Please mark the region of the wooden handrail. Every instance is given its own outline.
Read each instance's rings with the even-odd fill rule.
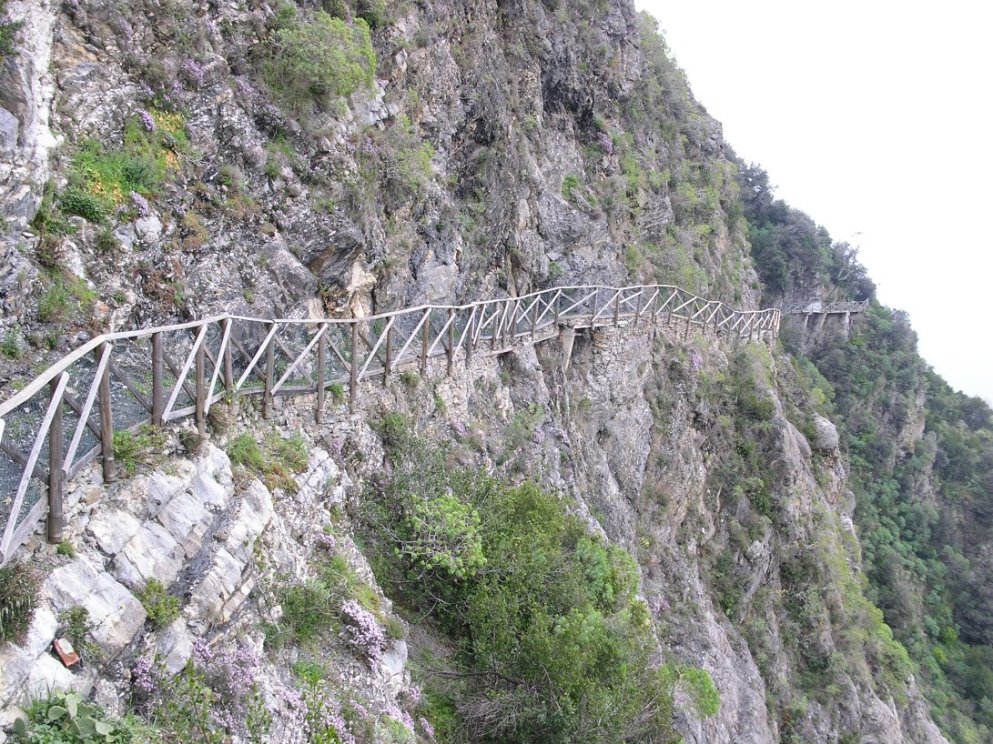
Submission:
[[[467,365],[488,340],[491,353],[500,353],[519,340],[535,343],[550,337],[547,330],[564,327],[589,328],[685,320],[684,336],[693,325],[744,340],[778,331],[782,309],[737,310],[670,285],[637,285],[619,288],[597,285],[553,287],[524,295],[482,300],[462,305],[421,305],[359,318],[301,319],[268,319],[225,314],[190,322],[103,334],[75,349],[0,404],[0,450],[20,471],[11,511],[0,535],[0,564],[5,562],[47,512],[50,536],[62,534],[61,496],[67,479],[95,457],[102,456],[104,479],[114,480],[114,428],[135,426],[134,409],[149,413],[144,422],[158,425],[192,415],[202,431],[211,404],[225,396],[262,395],[262,415],[269,416],[275,395],[316,394],[315,421],[321,422],[327,388],[347,383],[349,408],[354,410],[360,383],[382,375],[384,383],[400,366],[417,365],[424,372],[429,358],[445,356],[448,375],[461,348]],[[47,481],[50,500],[36,504],[17,522],[31,479]],[[72,379],[95,367],[95,372],[79,405]],[[62,424],[63,401],[80,417],[67,431]],[[37,460],[46,437],[50,444],[49,469],[45,470]],[[80,452],[87,428],[99,442],[88,452]],[[151,339],[150,349],[142,344],[138,358],[128,352],[129,342]],[[138,405],[118,405],[120,396],[130,396]],[[12,436],[12,414],[17,414],[18,437]],[[164,365],[174,374],[175,382],[166,382]],[[32,442],[30,455],[19,449],[26,440]],[[31,411],[46,410],[40,423]],[[233,351],[241,355],[236,371]],[[247,384],[253,376],[263,383]],[[98,414],[99,426],[89,419]]]

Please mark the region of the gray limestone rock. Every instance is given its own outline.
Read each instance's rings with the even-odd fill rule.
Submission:
[[[141,528],[141,524],[131,513],[121,510],[107,509],[96,512],[90,520],[87,527],[87,531],[94,539],[101,550],[105,553],[112,556],[117,554]]]
[[[160,524],[153,522],[146,522],[112,561],[110,569],[116,578],[128,587],[137,588],[144,586],[149,579],[156,579],[165,586],[171,585],[178,575],[183,563],[184,551],[176,539]]]
[[[829,420],[817,414],[814,414],[814,437],[811,444],[815,449],[825,452],[837,452],[839,445],[839,435],[836,426]]]
[[[45,585],[52,599],[52,606],[57,611],[67,610],[79,605],[87,609],[90,623],[94,626],[93,635],[97,643],[112,654],[116,654],[129,643],[144,623],[146,613],[141,603],[131,592],[104,570],[92,564],[87,558],[79,557],[71,562],[54,570]]]
[[[192,654],[194,638],[182,617],[178,619],[162,630],[156,632],[153,646],[157,655],[162,661],[164,667],[172,675],[178,674],[184,667]]]

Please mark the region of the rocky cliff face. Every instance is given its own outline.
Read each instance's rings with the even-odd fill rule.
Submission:
[[[18,54],[4,59],[0,101],[4,332],[7,380],[25,375],[26,364],[63,353],[81,334],[218,311],[285,318],[379,311],[429,301],[471,300],[559,284],[666,281],[749,309],[759,301],[734,174],[719,127],[695,102],[654,27],[626,2],[487,1],[478,3],[323,3],[280,4],[170,0],[12,3],[7,11],[24,20]],[[178,670],[204,633],[220,645],[243,632],[258,642],[261,625],[280,616],[276,597],[248,598],[253,584],[277,583],[278,574],[305,578],[319,534],[290,519],[304,499],[319,499],[325,483],[353,482],[352,500],[362,500],[361,484],[383,467],[383,449],[368,423],[389,409],[408,412],[421,436],[444,442],[461,430],[475,443],[462,456],[513,481],[527,477],[559,492],[595,531],[635,556],[660,655],[705,668],[722,694],[718,714],[702,721],[689,704],[677,705],[676,726],[688,742],[867,741],[941,742],[903,652],[862,592],[860,552],[837,434],[814,408],[788,357],[759,345],[732,346],[711,337],[680,338],[678,329],[626,329],[579,337],[567,370],[554,342],[479,361],[468,370],[364,395],[364,412],[313,430],[291,406],[277,417],[282,434],[304,427],[318,464],[335,450],[340,460],[285,513],[262,483],[232,484],[220,449],[214,466],[176,464],[130,491],[82,501],[75,528],[82,554],[72,562],[36,548],[55,569],[46,586],[50,605],[21,660],[40,658],[56,612],[72,601],[102,608],[93,594],[71,595],[83,573],[130,607],[97,638],[111,662],[86,677],[106,704],[122,692],[100,682],[155,648]],[[385,720],[409,703],[409,686],[393,656],[372,675],[349,654],[347,638],[335,658],[342,684]],[[185,599],[182,620],[149,633],[134,595],[152,577]],[[333,528],[349,567],[380,597],[342,514]],[[293,657],[275,655],[261,676],[271,710]],[[128,539],[99,527],[113,505],[135,529]],[[9,703],[40,672],[7,678]],[[274,555],[274,567],[252,562],[253,549]],[[169,498],[152,503],[158,482],[171,484]],[[345,55],[330,62],[314,53],[330,47]],[[235,434],[216,429],[214,443],[227,445]],[[439,643],[414,631],[411,645]]]

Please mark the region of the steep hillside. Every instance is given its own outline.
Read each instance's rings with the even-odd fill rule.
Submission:
[[[755,166],[742,169],[743,185],[750,187],[745,209],[756,264],[770,302],[804,292],[806,298],[872,300],[867,313],[856,319],[850,337],[831,335],[813,340],[795,329],[784,334],[787,349],[805,353],[797,368],[816,393],[820,411],[840,423],[842,447],[851,466],[849,482],[856,499],[855,520],[863,550],[869,594],[914,660],[926,685],[936,718],[956,741],[981,742],[993,735],[990,616],[990,544],[988,536],[993,479],[993,412],[983,400],[953,391],[924,361],[916,350],[916,337],[905,314],[879,305],[874,287],[850,246],[836,243],[807,216],[772,198],[765,173]]]
[[[983,682],[963,693],[980,669],[950,623],[959,622],[969,643],[983,640],[982,551],[972,551],[967,510],[947,538],[922,537],[948,567],[958,554],[975,561],[965,584],[932,582],[898,598],[921,604],[937,592],[972,592],[959,617],[899,614],[881,522],[892,504],[867,497],[871,482],[928,441],[980,446],[989,420],[960,425],[947,413],[964,405],[923,372],[904,331],[876,306],[868,316],[893,336],[888,365],[913,375],[896,396],[877,360],[850,376],[867,344],[825,342],[812,353],[822,372],[778,347],[659,327],[606,329],[579,335],[567,367],[556,342],[521,347],[445,373],[411,374],[366,396],[355,416],[341,409],[320,429],[287,404],[269,432],[247,404],[237,420],[213,421],[212,439],[235,463],[224,504],[278,504],[244,545],[230,545],[228,532],[165,558],[162,587],[183,612],[170,646],[162,629],[136,622],[88,673],[97,701],[155,719],[165,714],[138,684],[153,652],[190,646],[163,689],[182,683],[225,694],[207,659],[192,654],[197,635],[220,649],[250,637],[260,703],[203,714],[232,734],[258,734],[260,706],[277,719],[288,687],[327,705],[297,727],[272,732],[277,741],[553,740],[732,742],[942,742],[927,703],[951,732],[969,726],[964,700],[982,700]],[[624,0],[557,0],[256,2],[8,0],[0,80],[2,377],[12,387],[92,333],[221,311],[266,317],[358,316],[419,303],[471,300],[563,284],[663,282],[750,309],[761,297],[862,296],[872,289],[848,249],[769,196],[761,172],[738,165],[716,122],[695,102],[654,23]],[[148,594],[147,575],[125,572],[121,546],[90,527],[91,502],[83,501],[73,531],[76,559],[35,544],[34,561],[65,572],[104,571],[131,599]],[[291,470],[309,467],[300,447],[353,486],[311,525],[296,521]],[[236,614],[193,600],[222,548],[240,559],[238,589],[223,590]],[[907,481],[932,483],[932,469],[978,505],[983,486],[953,458],[920,464]],[[900,445],[855,448],[859,411],[879,411]],[[139,527],[159,520],[157,505],[125,487],[109,496]],[[384,627],[410,644],[411,667],[378,664],[387,644]],[[947,655],[927,665],[913,642],[917,618]],[[935,389],[933,438],[918,425],[927,394]],[[178,442],[150,437],[142,446],[182,456]],[[930,685],[928,703],[917,689],[918,670]],[[140,469],[190,470],[152,460]],[[872,601],[913,651],[910,658]],[[54,606],[38,611],[54,632]],[[26,679],[4,688],[12,703]],[[354,661],[358,648],[376,674]],[[843,451],[830,415],[840,417]]]

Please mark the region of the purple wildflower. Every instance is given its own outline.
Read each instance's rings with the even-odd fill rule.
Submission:
[[[135,192],[131,192],[130,196],[131,202],[139,217],[143,219],[148,217],[151,211],[148,201],[141,195]]]
[[[612,138],[605,132],[600,132],[596,142],[605,155],[612,155],[614,152],[614,148]]]
[[[690,358],[691,368],[693,372],[699,371],[702,366],[702,357],[698,351],[694,350],[691,354]]]
[[[195,60],[191,59],[187,59],[182,63],[181,70],[189,84],[190,83],[194,89],[199,89],[202,85],[204,81],[205,69],[202,65]]]
[[[430,740],[434,741],[435,737],[435,731],[432,724],[423,716],[418,718],[418,722],[420,725],[424,733]]]
[[[150,695],[156,690],[156,683],[154,665],[154,660],[150,657],[141,657],[135,663],[132,669],[132,682],[136,691],[144,695]]]
[[[239,76],[235,78],[235,82],[238,88],[239,92],[242,96],[249,96],[253,92],[253,88],[250,82],[244,76]]]
[[[211,662],[213,658],[213,652],[206,640],[201,638],[194,641],[193,646],[193,659],[195,664],[200,667],[205,666]]]
[[[371,665],[375,665],[382,656],[387,644],[384,630],[379,625],[372,614],[360,606],[356,600],[348,600],[342,607],[341,613],[342,619],[346,626],[347,642],[366,656]]]
[[[412,717],[407,711],[400,708],[394,703],[389,702],[384,710],[385,714],[391,718],[402,723],[411,733],[414,733],[414,723]]]
[[[150,112],[142,108],[138,113],[139,118],[146,131],[151,132],[155,131],[156,127],[154,119]]]
[[[405,696],[408,703],[411,708],[416,708],[420,702],[422,695],[420,688],[415,686],[406,689]]]
[[[318,545],[330,552],[333,552],[336,548],[336,539],[332,534],[322,533],[317,538]]]

